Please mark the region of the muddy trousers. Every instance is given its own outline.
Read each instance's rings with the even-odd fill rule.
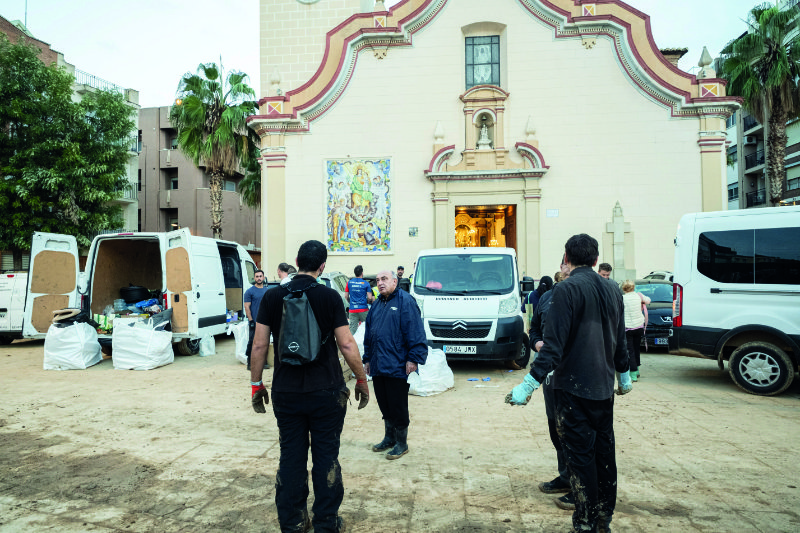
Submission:
[[[373,387],[375,396],[384,420],[390,423],[396,428],[403,429],[409,426],[408,393],[409,387],[408,382],[404,379],[385,376],[373,376]]]
[[[555,392],[557,414],[556,418],[558,431],[564,451],[570,476],[570,483],[575,500],[576,508],[573,514],[573,528],[578,531],[597,531],[597,526],[609,524],[615,507],[617,483],[617,471],[615,459],[615,444],[613,428],[613,395],[608,400],[593,400],[585,399],[558,389]]]
[[[557,431],[557,427],[555,415],[556,411],[554,390],[550,384],[546,380],[542,385],[543,396],[544,400],[548,423],[549,434],[553,445],[557,454],[557,465],[559,477],[564,483],[569,483],[569,475],[567,469],[565,455]]]
[[[307,499],[309,494],[307,464],[310,443],[313,464],[311,475],[314,489],[313,524],[315,533],[338,533],[338,511],[342,501],[344,492],[340,465],[338,461],[340,438],[346,412],[348,394],[346,387],[304,393],[272,392],[272,404],[279,431],[280,445],[279,467],[276,477],[276,492],[275,499],[280,527],[282,533],[302,532],[307,510]]]

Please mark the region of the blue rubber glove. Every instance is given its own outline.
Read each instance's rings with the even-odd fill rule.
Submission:
[[[540,383],[533,378],[531,374],[527,374],[521,384],[513,388],[511,392],[505,398],[505,402],[514,405],[526,405],[528,402],[533,392],[540,387]]]
[[[617,373],[618,381],[619,385],[618,389],[617,394],[622,395],[626,394],[632,391],[632,381],[630,377],[630,373],[631,372],[627,371],[623,373]]]

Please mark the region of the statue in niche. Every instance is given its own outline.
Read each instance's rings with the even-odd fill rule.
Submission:
[[[486,124],[486,120],[485,115],[482,119],[482,125],[480,129],[480,135],[477,144],[477,149],[481,150],[485,150],[492,149],[492,142],[489,136],[488,128]]]

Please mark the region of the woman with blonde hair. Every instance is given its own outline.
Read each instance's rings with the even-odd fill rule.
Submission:
[[[624,314],[626,332],[627,346],[630,364],[630,376],[632,381],[638,381],[640,361],[640,345],[646,323],[646,316],[647,312],[646,307],[652,300],[648,297],[635,291],[635,283],[630,280],[626,280],[621,287],[623,292]]]

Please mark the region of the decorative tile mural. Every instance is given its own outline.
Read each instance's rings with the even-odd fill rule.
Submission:
[[[348,159],[326,161],[327,215],[326,220],[327,244],[330,252],[391,252],[391,159]]]

